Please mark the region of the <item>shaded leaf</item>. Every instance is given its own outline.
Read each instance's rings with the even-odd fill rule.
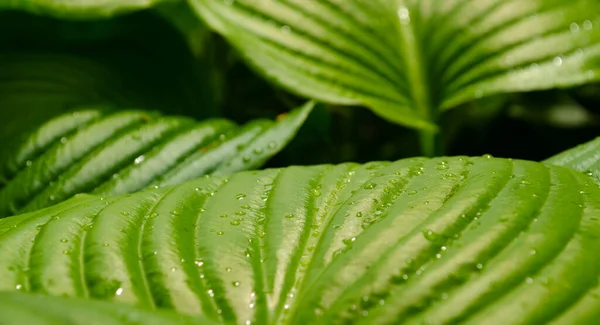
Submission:
[[[416,158],[392,162],[293,167],[202,178],[173,187],[152,189],[130,195],[103,198],[85,194],[43,210],[0,220],[0,289],[25,291],[100,299],[154,308],[171,308],[181,313],[201,315],[222,323],[255,324],[501,324],[591,324],[599,314],[600,234],[600,188],[583,174],[564,168],[517,160],[457,157],[433,159]]]
[[[0,141],[4,141],[57,115],[74,109],[79,105],[107,104],[118,107],[132,107],[167,111],[171,114],[184,114],[199,118],[214,116],[215,109],[206,69],[193,56],[181,35],[165,21],[151,14],[143,13],[103,21],[83,22],[64,21],[14,12],[0,12],[0,27],[11,32],[0,35]]]
[[[600,46],[599,3],[594,0],[488,0],[482,1],[460,0],[329,0],[315,1],[293,0],[278,1],[258,0],[190,0],[199,15],[214,29],[225,36],[256,68],[273,81],[296,93],[328,102],[351,105],[365,105],[389,120],[412,127],[427,128],[435,124],[439,111],[451,108],[472,99],[499,93],[573,86],[600,78]]]
[[[264,162],[282,149],[294,136],[312,109],[313,104],[309,103],[289,113],[287,117],[276,122],[269,120],[257,120],[240,127],[230,121],[222,119],[211,119],[199,123],[189,118],[152,116],[142,111],[124,111],[107,115],[95,109],[82,110],[50,120],[13,149],[4,165],[4,178],[8,184],[0,190],[0,216],[35,210],[63,201],[78,193],[87,192],[104,195],[131,193],[152,185],[174,184],[207,174],[232,172],[260,167]]]

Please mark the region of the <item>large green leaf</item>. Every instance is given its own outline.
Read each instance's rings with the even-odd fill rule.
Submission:
[[[432,126],[440,110],[447,109],[475,98],[498,93],[571,86],[600,78],[600,3],[595,0],[385,0],[282,0],[278,1],[256,0],[189,0],[201,17],[243,53],[249,62],[274,81],[297,93],[332,103],[368,106],[378,114],[395,122],[414,127]]]
[[[129,324],[160,325],[168,324],[177,325],[208,325],[216,323],[201,318],[194,318],[165,311],[150,311],[125,305],[79,299],[51,297],[19,293],[0,293],[0,324],[55,325],[125,325]]]
[[[565,151],[545,160],[544,163],[571,168],[580,172],[582,172],[600,182],[600,137],[571,149]]]
[[[222,119],[212,119],[199,123],[189,118],[177,117],[154,117],[142,111],[127,111],[106,115],[95,109],[82,110],[50,120],[23,140],[8,155],[2,167],[6,186],[0,190],[0,217],[35,210],[63,201],[78,193],[89,192],[101,195],[131,193],[152,185],[160,186],[178,183],[208,174],[221,174],[260,167],[269,158],[281,150],[294,136],[312,109],[313,103],[308,103],[276,122],[269,120],[255,120],[239,128],[230,121]]]
[[[0,220],[0,289],[109,300],[151,308],[171,308],[182,313],[203,315],[223,323],[254,324],[593,324],[600,313],[598,277],[600,270],[600,188],[587,176],[569,169],[532,162],[502,159],[457,157],[433,159],[416,158],[394,162],[293,167],[202,178],[173,187],[151,189],[130,195],[101,198],[85,194],[43,210]]]

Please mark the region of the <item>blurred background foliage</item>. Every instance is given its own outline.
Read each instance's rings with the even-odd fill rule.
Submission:
[[[101,21],[62,21],[13,12],[0,12],[0,26],[12,32],[0,34],[0,54],[10,52],[25,53],[30,51],[60,53],[92,61],[108,71],[113,69],[129,76],[127,81],[112,87],[122,94],[139,92],[153,95],[130,96],[122,102],[104,96],[92,96],[96,104],[129,105],[199,118],[222,116],[241,123],[260,117],[273,118],[303,104],[303,100],[269,84],[250,69],[221,37],[209,32],[180,5],[163,5],[155,9]],[[600,85],[593,84],[569,90],[554,90],[521,94],[503,95],[482,99],[445,112],[442,118],[446,155],[488,155],[533,160],[541,160],[596,137],[600,128]],[[266,167],[383,160],[393,160],[420,155],[418,136],[415,131],[387,122],[366,109],[327,105],[319,105],[290,145],[268,163]],[[75,107],[82,102],[89,103],[90,98],[65,100],[51,105],[48,101],[28,102],[31,112],[24,122],[19,122],[17,114],[11,113],[10,100],[0,97],[0,121],[5,129],[0,134],[0,139],[23,129],[35,127],[37,113],[40,121]],[[0,95],[2,95],[2,80],[0,71]],[[52,70],[52,74],[61,74],[61,70]],[[142,83],[139,90],[131,91]],[[134,100],[143,97],[151,100]]]

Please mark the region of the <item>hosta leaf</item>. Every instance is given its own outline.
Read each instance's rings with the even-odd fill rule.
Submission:
[[[87,192],[104,195],[131,193],[151,185],[159,186],[177,183],[212,173],[225,173],[256,168],[282,149],[294,136],[312,109],[313,103],[308,103],[277,122],[269,120],[257,120],[240,127],[225,119],[211,119],[199,123],[189,118],[152,116],[142,111],[125,111],[105,115],[100,111],[92,109],[82,110],[50,120],[16,146],[3,166],[6,186],[0,190],[0,218],[20,212],[31,211],[63,201],[78,193]]]
[[[14,290],[109,300],[151,308],[171,308],[181,313],[203,315],[222,323],[255,324],[546,324],[591,324],[600,312],[598,276],[600,272],[600,188],[583,174],[569,169],[532,162],[487,158],[416,158],[394,162],[293,167],[202,178],[173,187],[151,189],[130,195],[102,198],[86,194],[42,210],[0,220],[0,290]]]
[[[19,293],[0,293],[0,324],[19,324],[38,325],[45,324],[50,325],[54,324],[59,325],[69,324],[74,325],[115,325],[138,324],[152,324],[161,325],[165,324],[182,325],[210,325],[215,323],[203,318],[194,318],[166,311],[150,311],[125,305],[80,299],[52,297]]]
[[[545,160],[544,163],[571,168],[584,173],[598,181],[600,181],[600,138],[595,139],[590,141],[556,155]]]
[[[472,99],[498,93],[571,86],[600,78],[600,4],[594,0],[322,0],[317,1],[293,0],[270,1],[266,0],[189,0],[203,19],[242,52],[249,62],[274,81],[299,94],[334,103],[368,106],[378,114],[395,122],[415,127],[431,126],[441,109],[447,109]]]

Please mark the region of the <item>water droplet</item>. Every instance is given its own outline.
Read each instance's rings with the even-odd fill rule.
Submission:
[[[115,293],[118,297],[119,296],[122,295],[122,294],[124,290],[123,288],[118,288]]]
[[[482,263],[478,263],[477,265],[476,263],[476,268],[480,270],[483,268],[483,264]]]
[[[150,219],[152,219],[158,217],[158,213],[154,212],[155,213],[150,214],[150,217],[149,215]]]
[[[317,189],[313,189],[312,192],[314,196],[318,197],[322,195],[321,191]]]
[[[528,284],[532,284],[533,282],[533,278],[529,277],[526,278],[526,283]]]
[[[65,137],[61,137],[60,142],[63,144],[67,143],[67,138]]]
[[[145,156],[143,155],[138,156],[134,161],[134,165],[135,164],[137,165],[141,163],[145,160]]]
[[[50,195],[49,198],[50,201],[54,201],[55,200],[55,196],[54,195]]]
[[[246,212],[242,211],[236,211],[235,214],[241,216],[246,215]]]
[[[364,189],[373,189],[378,185],[375,183],[371,183],[364,185]]]
[[[239,281],[236,281],[232,282],[232,284],[235,288],[236,287],[240,286],[240,282]]]
[[[111,245],[108,243],[103,243],[102,245],[103,247],[107,247]]]
[[[417,193],[417,191],[416,190],[412,190],[407,193],[407,194],[411,196],[414,195],[418,194]]]
[[[593,27],[593,25],[591,21],[589,20],[587,20],[583,22],[583,28],[586,30],[591,30]]]
[[[210,297],[214,297],[214,291],[211,289],[210,288],[207,292]]]
[[[570,29],[572,33],[576,33],[580,31],[580,28],[578,24],[574,22],[570,24]]]
[[[32,161],[31,160],[27,160],[26,162],[26,166],[29,167],[32,165]]]
[[[229,223],[234,226],[238,226],[240,225],[240,221],[236,220],[234,220]]]
[[[363,214],[362,212],[357,212],[356,215],[357,218],[362,218]]]
[[[271,149],[275,149],[277,146],[277,142],[275,141],[271,141],[270,143],[269,141],[268,148]]]
[[[291,32],[291,28],[289,26],[285,25],[281,27],[281,32],[285,34],[289,34]]]
[[[120,214],[124,216],[128,216],[130,214],[126,211],[121,211],[121,213]]]
[[[484,154],[482,157],[486,159],[490,159],[494,157],[490,154]]]
[[[171,212],[170,210],[170,214],[174,216],[179,216],[180,214],[180,212],[176,210],[172,210]]]
[[[401,23],[401,24],[406,25],[410,23],[410,14],[409,10],[405,7],[400,7],[397,12],[398,17]]]
[[[553,59],[553,64],[556,66],[561,66],[563,63],[563,59],[559,56],[558,56]]]
[[[530,249],[530,254],[533,255],[534,255],[538,252],[534,249],[532,249],[531,251]]]
[[[239,193],[241,194],[238,194],[234,197],[238,200],[243,200],[246,196],[245,194]]]
[[[202,267],[204,263],[202,260],[197,260],[193,263],[198,267]]]
[[[285,310],[288,310],[290,308],[289,304],[285,304],[284,307]]]
[[[224,232],[222,231],[218,231],[216,234],[220,236],[224,235]]]
[[[21,290],[23,286],[21,284],[17,284],[15,287],[16,290]]]
[[[242,161],[243,159],[244,164],[245,162],[246,164],[251,162],[251,157],[249,156],[243,156]]]
[[[67,241],[69,240],[64,238],[59,240],[61,241],[59,242],[65,243],[69,242]]]
[[[295,215],[293,214],[288,214],[284,216],[286,217],[284,218],[291,219],[295,217]]]

